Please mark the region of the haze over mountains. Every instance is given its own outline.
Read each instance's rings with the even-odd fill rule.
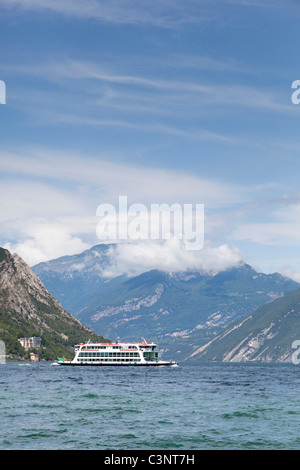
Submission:
[[[201,358],[199,354],[192,355],[202,345],[210,341],[232,322],[242,319],[258,308],[300,288],[298,283],[277,273],[271,274],[258,273],[246,263],[240,263],[238,267],[231,268],[221,272],[207,273],[194,271],[168,272],[153,270],[128,278],[125,274],[109,279],[102,276],[110,258],[110,245],[98,245],[80,254],[64,257],[36,265],[33,269],[51,293],[58,299],[61,304],[86,326],[98,333],[113,340],[139,340],[141,336],[158,341],[163,348],[176,355],[175,359],[180,360]]]

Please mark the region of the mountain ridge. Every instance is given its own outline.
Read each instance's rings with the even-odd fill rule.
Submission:
[[[294,341],[300,340],[300,288],[276,300],[257,309],[248,316],[239,321],[231,323],[212,339],[194,350],[192,354],[186,357],[186,360],[207,361],[236,362],[256,361],[269,362],[292,362],[293,349],[292,345]]]

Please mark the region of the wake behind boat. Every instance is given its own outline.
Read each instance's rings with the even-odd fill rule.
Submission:
[[[62,358],[58,358],[57,364],[67,366],[140,366],[177,366],[178,364],[174,361],[165,361],[159,360],[158,353],[156,350],[157,346],[155,343],[147,343],[146,341],[139,343],[130,342],[126,343],[95,343],[88,341],[88,342],[75,345],[75,358],[71,361],[67,361]]]

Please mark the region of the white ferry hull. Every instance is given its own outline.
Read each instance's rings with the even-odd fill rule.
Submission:
[[[63,361],[59,361],[55,363],[63,366],[99,366],[97,367],[105,366],[103,367],[110,366],[127,366],[146,367],[151,367],[168,366],[175,367],[179,365],[175,362],[160,361],[156,362],[144,362],[132,363],[128,362],[124,363],[120,362],[81,362]]]

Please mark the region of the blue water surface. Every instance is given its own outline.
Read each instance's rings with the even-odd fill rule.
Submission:
[[[61,367],[47,363],[8,362],[0,366],[0,409],[1,416],[0,449],[42,449],[83,450],[88,449],[143,450],[243,449],[300,449],[300,366],[289,364],[243,364],[215,363],[196,365],[181,365],[177,368],[93,367]]]

